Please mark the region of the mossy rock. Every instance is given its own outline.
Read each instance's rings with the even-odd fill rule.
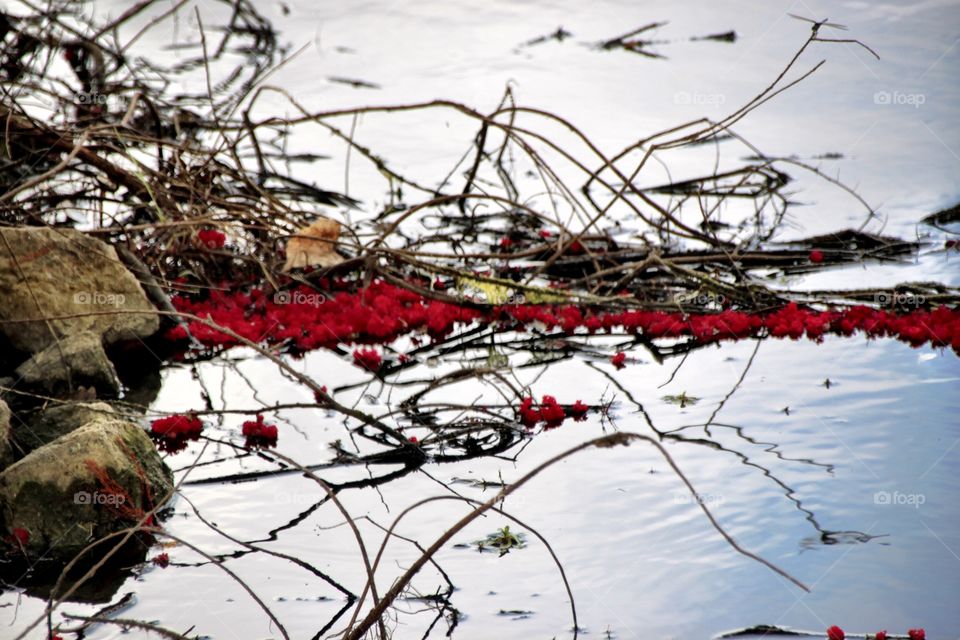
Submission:
[[[120,384],[114,367],[103,348],[100,336],[92,332],[80,332],[64,338],[37,353],[16,369],[20,385],[58,395],[74,391],[79,386],[91,386],[102,394],[116,395],[120,389]]]
[[[0,474],[0,527],[4,536],[16,546],[22,544],[29,555],[45,555],[68,560],[91,542],[105,535],[126,528],[168,496],[173,486],[172,473],[162,460],[144,430],[136,424],[118,419],[102,418],[93,421],[35,450]]]
[[[0,471],[13,462],[14,456],[13,445],[11,435],[11,413],[7,404],[0,398]]]
[[[145,338],[158,330],[160,323],[153,307],[136,278],[120,261],[114,248],[105,242],[71,229],[39,227],[0,228],[6,250],[0,258],[0,319],[14,322],[0,322],[0,331],[14,348],[29,353],[41,351],[60,339],[88,330],[101,337],[104,345]]]
[[[50,406],[35,413],[20,417],[24,422],[17,425],[13,430],[13,438],[17,448],[22,456],[65,435],[92,421],[114,418],[116,413],[111,405],[104,402],[85,403],[81,402],[70,402],[62,404]]]

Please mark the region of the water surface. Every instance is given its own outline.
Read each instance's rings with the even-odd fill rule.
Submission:
[[[812,586],[809,594],[729,548],[658,454],[649,445],[587,451],[547,470],[506,501],[506,508],[545,536],[561,560],[573,590],[584,638],[707,638],[730,629],[766,623],[818,631],[836,623],[852,634],[924,626],[931,638],[955,637],[960,619],[960,513],[956,499],[960,474],[960,364],[955,354],[893,342],[829,337],[822,343],[775,341],[730,343],[693,352],[670,380],[679,359],[658,364],[641,349],[630,352],[637,361],[618,372],[605,361],[580,359],[514,371],[519,381],[565,402],[615,400],[611,415],[540,434],[508,458],[435,465],[373,488],[346,490],[340,496],[355,517],[366,516],[384,525],[417,499],[446,493],[443,482],[470,498],[485,499],[494,491],[454,480],[511,481],[568,447],[614,429],[646,434],[672,432],[665,445],[722,525],[742,544]],[[848,266],[787,283],[795,287],[864,287],[916,279],[958,283],[957,256],[942,253],[944,233],[917,224],[920,217],[957,201],[960,136],[955,110],[958,99],[958,3],[694,2],[555,2],[419,2],[289,3],[289,16],[278,5],[262,6],[287,41],[308,47],[270,79],[310,111],[447,98],[490,112],[508,84],[521,104],[542,107],[569,119],[609,153],[669,126],[703,117],[718,119],[763,89],[804,41],[810,28],[787,12],[849,25],[826,36],[858,38],[882,55],[879,62],[857,44],[814,44],[799,62],[798,73],[826,58],[826,66],[737,125],[737,131],[769,155],[795,155],[850,184],[881,214],[866,229],[929,241],[916,257],[901,264]],[[312,482],[292,474],[249,483],[187,485],[167,528],[213,555],[241,550],[203,525],[190,505],[229,534],[308,561],[356,593],[363,581],[351,535],[329,504],[313,509],[323,494]],[[568,598],[545,547],[531,535],[527,548],[500,557],[448,545],[436,558],[457,589],[451,601],[461,615],[454,638],[571,638]],[[223,638],[280,637],[242,590],[202,557],[175,546],[169,569],[146,569],[119,589],[136,593],[138,603],[123,615]],[[437,183],[471,142],[476,125],[445,111],[425,111],[401,116],[365,116],[356,122],[355,137],[404,172]],[[254,586],[296,639],[312,637],[345,603],[342,592],[301,568],[261,552],[230,557],[229,567]],[[249,408],[281,402],[310,402],[308,394],[248,352],[239,350],[197,369],[216,407]],[[781,240],[861,225],[866,212],[849,195],[797,171],[792,207]],[[385,201],[382,178],[356,158],[345,177],[341,144],[319,129],[293,145],[335,158],[303,170],[305,177],[363,200],[357,219],[377,210]],[[279,450],[308,465],[330,461],[329,442],[345,437],[341,419],[316,409],[282,411]],[[466,512],[461,504],[445,501],[417,511],[400,525],[401,534],[425,545]],[[370,378],[334,353],[315,352],[292,364],[334,388]],[[197,409],[201,389],[187,368],[167,369],[157,411]],[[656,20],[669,23],[649,34],[657,60],[624,51],[599,51],[591,45]],[[337,397],[379,412],[411,391],[375,381]],[[433,618],[422,603],[406,601],[393,624],[396,638],[420,638]],[[382,588],[417,556],[409,544],[394,541],[385,560]],[[191,481],[271,467],[249,458],[196,469]],[[8,630],[40,612],[43,602],[6,592],[0,601],[18,616]],[[492,401],[492,389],[468,383],[445,391],[444,401]],[[455,537],[469,544],[508,522],[491,514]],[[322,473],[330,482],[357,480],[385,469],[346,468]],[[445,584],[437,571],[426,570],[413,584],[426,595]],[[402,375],[419,380],[460,366],[452,357],[433,369],[420,367]],[[259,111],[295,113],[284,97],[265,95]],[[521,46],[562,26],[572,37]],[[696,172],[703,160],[679,158],[672,172]],[[701,400],[682,408],[661,398],[683,393]],[[736,43],[689,40],[732,30]],[[234,416],[212,432],[228,438],[242,421]],[[87,638],[119,638],[118,629],[97,627]],[[360,79],[380,88],[353,88],[330,78]],[[195,447],[171,460],[174,467],[189,467]],[[749,155],[724,143],[724,163]],[[367,540],[378,540],[383,532],[361,521]],[[70,603],[64,611],[89,613],[98,607]],[[650,184],[664,180],[662,171],[651,163]],[[204,455],[233,457],[223,445]],[[702,427],[733,388],[708,430]],[[170,43],[153,33],[150,47]],[[101,4],[116,15],[123,4]]]

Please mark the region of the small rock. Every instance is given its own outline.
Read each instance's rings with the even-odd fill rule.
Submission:
[[[49,393],[58,394],[73,390],[82,385],[91,385],[102,393],[117,394],[120,389],[120,383],[113,365],[108,358],[102,346],[100,337],[92,332],[83,332],[63,338],[35,354],[16,369],[21,384],[40,389]]]
[[[102,343],[108,346],[116,342],[148,337],[159,329],[159,319],[154,313],[127,313],[131,311],[154,311],[138,281],[118,259],[115,249],[106,243],[75,230],[43,227],[0,228],[5,249],[0,253],[0,321],[75,315],[79,317],[28,322],[0,322],[0,330],[14,348],[27,353],[35,353],[49,347],[56,339],[87,330],[102,337]],[[115,315],[110,311],[124,311]]]
[[[163,462],[146,433],[139,425],[119,419],[99,418],[36,450],[0,473],[0,537],[11,535],[15,529],[28,533],[26,548],[29,553],[67,560],[97,538],[129,526],[164,499],[173,488],[172,473]],[[106,473],[98,477],[97,468]],[[104,478],[113,486],[105,486]]]

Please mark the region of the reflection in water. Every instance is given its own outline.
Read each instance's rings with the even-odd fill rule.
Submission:
[[[611,350],[646,352],[657,364],[679,359],[665,385],[703,361],[707,345],[701,340],[683,338],[654,341],[645,335],[588,336],[556,330],[529,329],[514,333],[479,323],[424,344],[395,349],[408,359],[390,358],[377,373],[360,380],[330,353],[308,361],[307,375],[332,380],[330,393],[348,410],[372,417],[363,424],[317,402],[303,402],[312,393],[292,371],[268,369],[269,365],[232,352],[196,355],[180,364],[193,374],[187,384],[178,380],[157,407],[190,410],[204,406],[196,415],[219,424],[177,456],[187,510],[178,504],[176,517],[189,515],[210,532],[239,549],[210,553],[207,559],[179,560],[171,564],[178,576],[207,567],[253,565],[260,571],[266,559],[269,573],[287,579],[301,568],[346,600],[319,616],[316,609],[290,617],[309,620],[314,638],[336,631],[359,597],[357,565],[339,561],[343,540],[335,536],[346,527],[336,511],[335,496],[363,506],[371,494],[389,511],[397,496],[420,479],[456,498],[470,499],[469,490],[511,485],[486,463],[502,462],[511,474],[530,458],[520,454],[573,426],[569,417],[560,428],[546,420],[524,429],[516,413],[523,398],[543,398],[538,388],[548,380],[551,372],[574,363],[611,383],[599,402],[586,396],[586,382],[577,378],[558,386],[571,396],[559,398],[566,410],[576,398],[590,401],[589,422],[613,434],[622,402],[629,403],[657,441],[690,446],[733,459],[775,487],[814,530],[799,544],[816,549],[839,544],[874,547],[865,543],[888,534],[828,530],[820,526],[816,511],[785,476],[794,466],[830,475],[837,465],[819,460],[817,455],[794,455],[790,447],[771,437],[755,438],[756,417],[726,408],[744,393],[743,383],[763,342],[758,339],[743,371],[704,421],[665,427],[667,408],[657,417],[624,384],[632,370],[618,377],[607,364]],[[684,165],[685,177],[675,182],[653,180],[626,205],[638,208],[615,220],[622,233],[615,242],[602,234],[582,238],[589,254],[553,261],[552,250],[539,231],[551,232],[538,220],[514,210],[485,215],[474,209],[469,216],[424,211],[418,226],[397,230],[405,251],[448,248],[453,256],[474,255],[479,265],[495,265],[497,276],[515,283],[538,272],[598,294],[618,294],[623,286],[650,307],[673,310],[690,295],[690,309],[712,311],[719,309],[717,292],[701,288],[697,277],[717,267],[732,242],[756,251],[744,253],[738,267],[728,271],[739,287],[744,271],[766,284],[771,259],[783,263],[774,276],[796,275],[809,268],[811,247],[823,245],[838,264],[859,267],[866,257],[888,261],[918,251],[916,243],[884,242],[875,235],[812,236],[791,249],[759,251],[759,243],[769,239],[787,217],[789,194],[782,189],[797,179],[773,168],[774,157],[755,153],[721,175],[703,172],[702,163]],[[456,580],[469,589],[473,575],[448,576],[441,561],[433,566],[444,579],[436,593],[414,593],[399,602],[393,613],[400,620],[400,609],[408,602],[413,610],[430,609],[410,617],[428,617],[423,635],[469,631],[455,605],[471,597],[453,589]],[[269,449],[251,450],[239,445],[230,420],[265,413],[273,414],[284,425],[280,445],[287,454],[311,462],[300,469]],[[637,246],[637,216],[651,215],[636,202],[654,196],[660,198],[649,206],[682,216],[675,225],[661,224]],[[467,182],[514,193],[523,166],[505,178],[501,164],[485,175],[471,175]],[[389,202],[368,227],[358,224],[363,234],[404,214],[410,208],[392,182]],[[639,39],[640,29],[603,43],[654,58],[663,43]],[[263,495],[273,486],[283,486],[287,497],[307,495],[309,502],[292,515],[267,496],[244,493],[250,486]],[[617,167],[599,160],[584,189],[601,184],[611,195],[619,190]],[[721,202],[740,197],[761,204],[762,213],[720,220]],[[707,151],[708,171],[718,147],[740,141],[716,130],[711,135],[687,140],[688,146]],[[716,242],[722,250],[687,251],[671,243],[671,232],[678,228],[699,241]],[[650,244],[658,247],[660,257],[692,272],[683,287],[669,288],[664,283],[677,282],[668,268],[651,262]],[[330,494],[289,489],[284,483],[300,478],[306,470],[321,477]],[[662,83],[677,91],[669,108],[670,116],[695,96],[666,81]],[[454,462],[459,475],[476,468],[479,475],[468,483],[452,482],[443,473]],[[747,288],[749,294],[736,303],[782,303],[783,291],[767,298]],[[776,136],[800,144],[811,129],[800,125],[793,133],[775,126]],[[612,160],[630,167],[644,148],[630,145]],[[867,205],[847,221],[855,227],[877,220],[874,211]],[[353,519],[386,535],[383,518],[363,515]],[[549,211],[553,185],[527,202]],[[508,247],[529,252],[526,258],[536,264],[509,264]],[[871,302],[875,292],[843,291],[845,300]],[[596,194],[584,193],[587,211],[602,210],[606,205]],[[460,294],[471,284],[447,280],[442,295]],[[586,467],[583,472],[588,481],[613,475],[609,469]],[[603,557],[603,571],[618,571],[620,558],[613,554]],[[204,503],[192,499],[206,488],[214,488],[217,498]],[[275,47],[254,26],[249,30],[258,46]],[[905,150],[898,162],[914,163],[909,143],[889,146]],[[653,93],[661,82],[644,77],[644,82],[631,83]],[[420,553],[417,538],[388,534]],[[655,592],[643,595],[653,601],[643,613],[653,617],[658,609]],[[175,588],[156,597],[178,603],[182,595]],[[537,44],[563,43],[565,31],[558,29],[555,36]],[[525,620],[532,608],[502,609]],[[465,610],[473,614],[487,606],[474,599]],[[397,175],[396,180],[415,190],[417,180]],[[778,166],[801,167],[790,158],[776,158]],[[328,450],[316,451],[316,440],[331,441]],[[432,538],[438,523],[434,522],[420,532]],[[591,53],[607,60],[636,56]],[[343,86],[366,87],[373,83],[360,79]],[[288,598],[285,594],[269,605],[280,609]],[[235,501],[239,517],[222,504]],[[169,520],[171,530],[190,524]],[[788,554],[794,538],[777,550]],[[294,350],[289,351],[284,361],[296,363]],[[485,155],[482,143],[475,154],[478,162]],[[625,132],[618,129],[616,138],[622,147]],[[729,434],[745,451],[722,438]],[[161,582],[161,577],[153,577],[143,587]],[[415,132],[418,144],[430,136]],[[310,185],[289,183],[310,193]],[[816,175],[828,175],[815,167],[806,166]],[[493,33],[482,45],[492,49]],[[341,349],[334,353],[349,360],[349,354]],[[717,34],[712,41],[734,40]],[[311,193],[314,199],[322,202],[323,193]],[[461,236],[465,242],[451,242],[451,236]],[[633,111],[636,100],[623,100]],[[220,518],[232,521],[232,526],[219,524]],[[603,33],[618,33],[619,29],[604,28]],[[296,589],[285,582],[280,591]],[[842,277],[842,269],[826,277]],[[498,161],[505,156],[503,140]],[[409,566],[409,557],[396,560]],[[920,293],[943,293],[933,288]],[[774,467],[768,458],[783,464]]]
[[[714,420],[727,401],[736,393],[750,369],[759,350],[762,341],[758,340],[739,379],[718,404],[704,424],[686,425],[663,431],[656,427],[652,418],[642,404],[609,373],[594,366],[595,371],[608,377],[613,384],[644,418],[647,425],[662,438],[681,443],[698,445],[725,452],[738,458],[743,465],[756,469],[782,490],[785,497],[795,505],[817,532],[816,537],[804,539],[801,543],[806,549],[818,545],[865,543],[883,535],[872,535],[857,531],[831,531],[821,527],[813,511],[805,507],[796,490],[779,478],[767,467],[751,459],[748,455],[711,439],[710,426],[729,429],[745,442],[763,447],[766,453],[771,453],[780,460],[821,467],[828,473],[833,473],[834,466],[806,458],[792,458],[784,455],[777,443],[758,440],[746,434],[747,427],[720,423]],[[686,430],[703,428],[706,437],[700,438],[681,435]]]
[[[378,487],[419,472],[454,497],[468,499],[456,486],[484,489],[508,486],[504,481],[491,479],[457,479],[445,481],[436,475],[443,465],[487,458],[513,460],[539,435],[558,427],[544,424],[524,429],[517,421],[515,399],[559,361],[579,360],[596,375],[607,379],[620,402],[607,401],[590,407],[590,414],[612,432],[616,430],[614,414],[627,402],[659,441],[701,447],[729,455],[773,484],[813,528],[815,534],[799,541],[804,550],[824,545],[865,543],[887,535],[825,529],[800,497],[800,493],[762,460],[767,454],[782,462],[834,473],[834,465],[807,457],[793,457],[777,442],[750,436],[750,425],[726,423],[717,418],[741,389],[764,342],[757,338],[746,364],[731,387],[722,396],[704,422],[661,428],[648,408],[638,400],[600,356],[607,350],[597,342],[608,342],[612,336],[514,335],[486,327],[471,327],[415,349],[416,358],[392,365],[389,370],[362,382],[344,384],[332,390],[334,397],[352,397],[380,411],[372,415],[376,421],[400,424],[404,432],[418,434],[398,447],[382,432],[361,423],[350,428],[346,439],[333,441],[326,462],[292,466],[268,449],[251,452],[224,439],[204,436],[231,453],[205,457],[187,467],[194,476],[183,484],[188,496],[190,487],[273,481],[279,478],[301,476],[305,470],[318,474],[334,496],[349,503],[348,493]],[[345,577],[331,576],[303,558],[266,548],[265,543],[280,542],[279,534],[312,525],[322,509],[334,509],[329,496],[315,501],[282,524],[273,525],[266,534],[250,539],[235,538],[213,525],[189,499],[190,510],[207,526],[243,548],[192,563],[195,567],[258,553],[296,564],[326,582],[346,596],[348,602],[331,615],[315,635],[319,638],[335,626],[356,603],[357,594],[344,585]],[[428,609],[434,625],[445,624],[448,634],[461,622],[452,581],[447,577],[447,591],[407,598]],[[503,399],[500,403],[450,401],[478,382]],[[301,403],[272,404],[264,397],[263,408],[278,413],[315,406]],[[243,379],[243,358],[222,357],[219,365]],[[491,352],[506,362],[528,360],[514,370],[489,366]],[[687,357],[703,345],[683,351],[682,360],[669,376],[671,380],[690,364]],[[742,451],[714,437],[729,432],[745,445]],[[532,373],[534,382],[525,384],[516,376],[521,369]],[[229,471],[259,460],[257,470]],[[367,516],[365,521],[381,530],[386,526]],[[460,364],[454,368],[437,369],[437,362]],[[195,378],[204,379],[204,374],[197,368]],[[363,453],[371,445],[380,450]],[[442,565],[435,565],[445,577]]]

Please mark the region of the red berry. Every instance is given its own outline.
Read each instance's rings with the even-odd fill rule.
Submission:
[[[226,241],[226,235],[217,230],[200,230],[197,235],[198,239],[207,247],[211,249],[219,249],[223,247]]]

